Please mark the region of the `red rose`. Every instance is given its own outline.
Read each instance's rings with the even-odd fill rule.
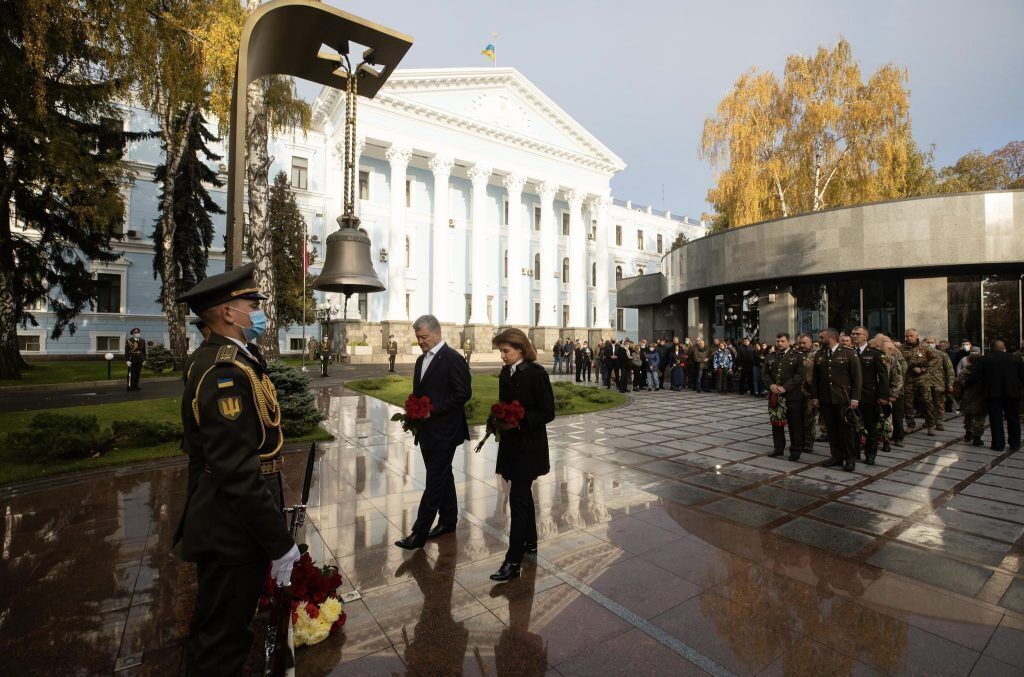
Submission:
[[[292,623],[293,625],[297,624],[298,620],[298,613],[293,611],[292,616]]]
[[[306,610],[307,614],[311,619],[315,619],[319,617],[320,613],[319,607],[315,604],[307,602],[306,606]]]

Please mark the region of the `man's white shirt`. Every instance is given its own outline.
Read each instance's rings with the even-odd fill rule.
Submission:
[[[441,340],[438,344],[424,354],[423,360],[421,364],[419,378],[421,382],[429,366],[440,349],[445,346],[445,341]]]

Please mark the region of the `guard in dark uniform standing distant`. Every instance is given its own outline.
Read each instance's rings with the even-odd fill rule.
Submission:
[[[331,345],[328,337],[324,336],[321,340],[317,348],[316,356],[320,360],[322,372],[321,377],[328,377],[328,367],[331,357]]]
[[[209,339],[194,352],[182,400],[183,448],[189,455],[187,500],[175,537],[184,560],[197,563],[198,591],[192,626],[186,641],[187,675],[240,675],[252,643],[251,625],[268,570],[279,585],[288,582],[299,553],[283,519],[280,473],[284,460],[279,455],[283,440],[280,409],[273,384],[249,346],[266,328],[266,318],[258,304],[265,298],[253,281],[251,264],[208,278],[176,300],[188,304],[210,330]]]
[[[854,428],[852,424],[853,411],[858,408],[861,396],[862,380],[860,361],[853,350],[840,345],[838,331],[831,327],[820,332],[821,348],[815,356],[811,388],[812,404],[819,408],[827,429],[831,458],[822,465],[828,467],[842,465],[844,470],[851,471],[855,470]]]
[[[146,344],[145,340],[141,338],[141,331],[137,326],[130,331],[130,337],[126,340],[125,349],[125,356],[129,370],[127,386],[127,391],[137,391],[141,390],[139,384],[141,377],[142,366],[146,358]]]
[[[395,373],[395,363],[398,351],[398,344],[393,334],[390,334],[387,343],[387,349],[389,368],[389,373]]]
[[[780,421],[772,420],[772,434],[774,446],[773,456],[781,456],[785,453],[786,441],[785,428],[788,427],[790,432],[790,451],[789,460],[798,461],[804,448],[803,399],[802,389],[805,372],[803,355],[791,345],[789,333],[781,332],[776,336],[776,351],[767,356],[762,374],[762,380],[769,392],[769,406],[780,400],[785,400],[785,419]]]

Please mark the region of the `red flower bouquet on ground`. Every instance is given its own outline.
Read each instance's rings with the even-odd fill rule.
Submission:
[[[317,567],[308,552],[304,552],[293,568],[290,590],[295,646],[317,644],[343,626],[347,618],[337,592],[342,580],[337,568],[330,566]],[[273,603],[276,585],[273,579],[268,575],[259,604],[260,610],[269,610]]]
[[[498,440],[502,431],[517,428],[525,416],[525,409],[517,399],[510,402],[496,402],[491,407],[486,426],[487,434],[476,447],[475,452],[479,452],[488,438],[492,435]]]
[[[392,416],[391,421],[401,421],[403,430],[412,433],[414,437],[414,444],[418,444],[419,424],[430,416],[432,405],[429,397],[425,396],[420,397],[410,394],[405,403],[405,413],[399,413]]]

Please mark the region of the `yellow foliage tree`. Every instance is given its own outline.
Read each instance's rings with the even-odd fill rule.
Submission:
[[[753,69],[743,74],[718,106],[715,116],[705,120],[700,154],[709,161],[715,172],[716,183],[707,196],[719,215],[714,221],[717,230],[832,207],[912,195],[928,177],[931,156],[918,150],[911,135],[907,71],[890,64],[880,67],[865,82],[848,42],[841,38],[832,48],[821,46],[813,56],[791,55],[786,62],[782,83],[774,74]]]

